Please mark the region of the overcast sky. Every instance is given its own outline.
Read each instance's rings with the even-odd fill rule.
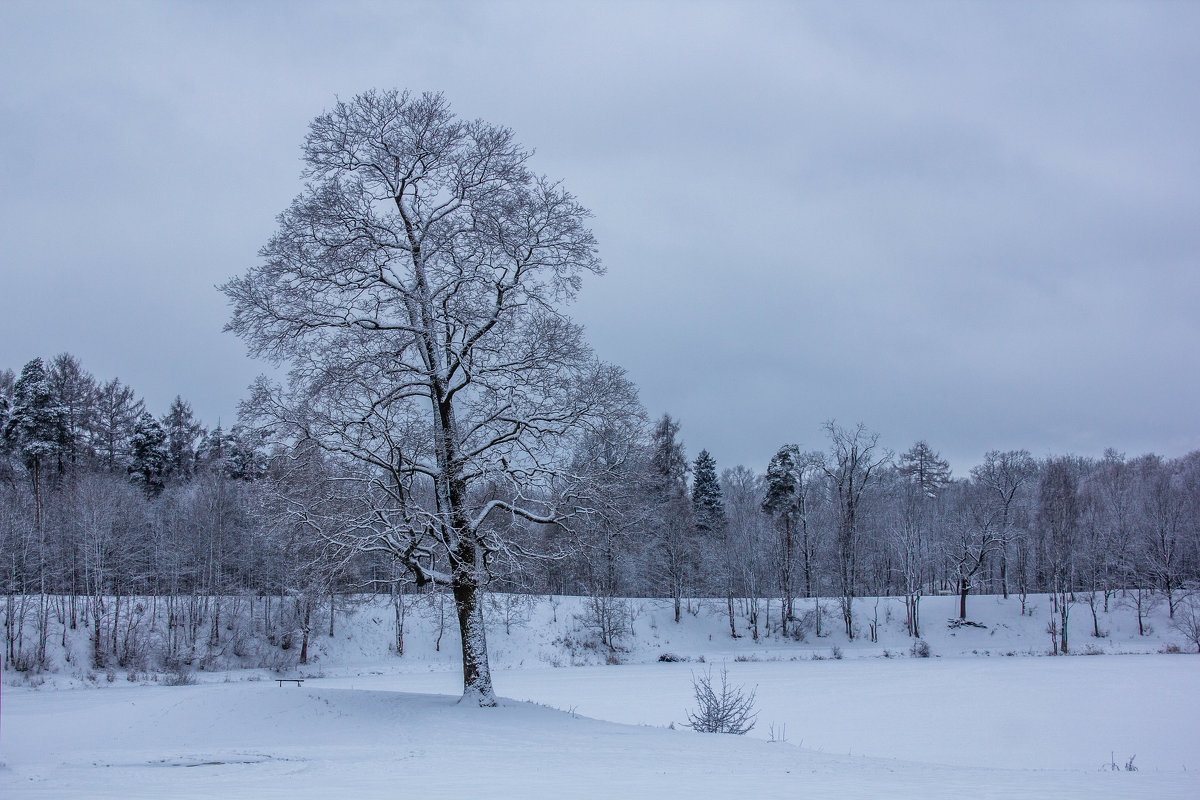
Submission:
[[[781,442],[823,448],[822,421],[864,422],[897,451],[924,437],[962,473],[991,448],[1100,455],[1105,447],[1177,455],[1200,447],[1200,8],[1198,3],[588,3],[60,3],[0,2],[0,369],[69,350],[102,380],[116,375],[139,390],[157,415],[180,393],[207,425],[231,421],[247,385],[262,368],[223,327],[229,308],[214,286],[249,268],[299,184],[299,149],[308,121],[334,102],[372,87],[443,91],[460,114],[510,126],[536,154],[534,168],[560,180],[591,210],[608,275],[588,282],[574,310],[601,356],[628,368],[650,413],[678,416],[689,457],[707,447],[722,467],[742,463],[761,469]]]

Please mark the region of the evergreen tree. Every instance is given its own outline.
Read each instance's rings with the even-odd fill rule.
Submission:
[[[706,591],[719,592],[725,596],[731,636],[738,637],[734,612],[734,586],[736,557],[732,544],[720,481],[717,475],[715,459],[705,450],[701,450],[693,465],[692,509],[698,538],[704,554],[703,562],[707,579]]]
[[[692,500],[693,514],[697,531],[703,534],[720,534],[726,523],[720,484],[716,470],[716,463],[707,450],[701,450],[693,465],[693,479]]]
[[[148,412],[143,412],[138,419],[130,440],[131,454],[131,463],[128,469],[134,482],[142,485],[149,497],[158,494],[164,488],[164,475],[167,459],[166,435],[161,426]]]
[[[231,466],[229,462],[232,456],[232,441],[230,435],[226,435],[219,421],[217,427],[211,431],[205,432],[196,451],[196,457],[197,471],[218,472],[226,477],[230,477]]]
[[[770,461],[766,475],[765,495],[761,509],[776,521],[777,528],[781,528],[779,567],[779,586],[782,604],[781,613],[781,632],[786,636],[788,622],[793,617],[794,585],[794,554],[795,548],[794,523],[798,508],[797,501],[799,451],[797,446],[789,444],[781,447]]]
[[[657,554],[663,580],[674,602],[674,615],[676,623],[680,621],[683,593],[694,573],[697,559],[694,524],[686,484],[688,465],[681,442],[677,438],[680,424],[664,413],[651,434],[651,454],[649,468],[649,490],[652,528],[655,539],[654,549]]]
[[[242,425],[234,425],[226,441],[226,450],[225,459],[228,470],[228,477],[239,480],[254,481],[265,475],[267,458],[263,451],[261,433]]]
[[[195,419],[190,405],[177,395],[161,421],[161,425],[166,437],[166,450],[165,477],[174,480],[187,480],[192,476],[196,463],[196,444],[203,434],[203,428]]]
[[[765,513],[785,522],[790,519],[794,510],[797,485],[796,477],[798,450],[797,445],[783,445],[772,458],[768,466],[766,477],[766,491],[762,508]]]
[[[64,425],[62,410],[57,404],[49,383],[42,359],[36,358],[26,364],[14,385],[13,395],[4,434],[10,445],[19,452],[28,468],[32,469],[60,452]]]
[[[35,517],[39,530],[41,525],[43,487],[46,468],[61,454],[61,444],[64,438],[64,423],[62,411],[56,402],[41,358],[36,358],[26,364],[14,385],[10,409],[3,434],[8,446],[19,454],[29,472],[33,482],[35,501]]]

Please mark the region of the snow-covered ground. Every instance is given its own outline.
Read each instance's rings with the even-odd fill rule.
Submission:
[[[931,598],[924,603],[931,659],[910,657],[893,611],[876,643],[836,635],[804,642],[731,640],[716,608],[672,622],[666,604],[646,600],[634,609],[633,630],[617,665],[604,665],[606,648],[593,648],[578,621],[579,600],[541,598],[507,635],[500,623],[490,627],[497,693],[507,698],[497,710],[458,706],[457,642],[449,630],[436,651],[432,616],[414,612],[408,619],[405,656],[388,653],[389,621],[377,608],[361,607],[320,643],[319,660],[303,669],[305,684],[280,686],[263,669],[201,674],[199,685],[173,686],[126,680],[52,680],[39,687],[5,685],[0,714],[0,797],[504,797],[717,796],[894,797],[1194,798],[1200,795],[1200,657],[1157,653],[1180,639],[1157,614],[1152,637],[1139,637],[1128,611],[1116,610],[1101,623],[1110,636],[1093,640],[1086,607],[1076,607],[1076,646],[1107,655],[1045,658],[1044,619],[1020,616],[1017,602],[973,597],[972,619],[987,627],[949,628],[953,598]],[[680,727],[691,701],[692,673],[725,664],[731,681],[757,689],[758,727],[745,737],[698,734]],[[662,651],[690,661],[658,664]],[[1111,770],[1133,757],[1137,772]]]

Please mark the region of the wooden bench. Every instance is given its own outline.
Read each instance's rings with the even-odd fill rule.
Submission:
[[[298,687],[302,682],[303,684],[303,679],[276,679],[281,688],[284,682],[290,682],[294,683]]]

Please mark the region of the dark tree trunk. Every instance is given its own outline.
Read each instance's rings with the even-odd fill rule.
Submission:
[[[463,700],[487,707],[497,705],[492,685],[486,647],[485,631],[481,605],[481,594],[474,566],[474,547],[464,543],[457,549],[461,564],[455,568],[453,578],[453,592],[461,637],[464,685]]]
[[[306,598],[304,602],[304,620],[302,628],[302,643],[300,657],[300,664],[307,664],[307,655],[311,622],[311,614],[312,604],[310,599]]]

